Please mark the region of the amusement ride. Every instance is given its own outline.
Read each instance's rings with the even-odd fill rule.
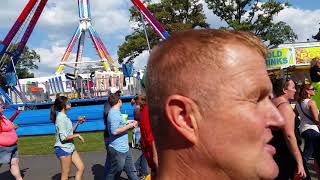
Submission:
[[[92,18],[89,0],[78,0],[79,24],[74,33],[67,47],[55,72],[49,77],[42,77],[30,79],[18,79],[17,73],[15,68],[26,45],[48,1],[49,0],[29,0],[13,25],[5,37],[0,43],[0,68],[4,75],[6,89],[0,88],[0,96],[6,103],[7,109],[4,113],[11,114],[17,109],[23,110],[15,121],[19,126],[17,133],[21,135],[49,134],[54,132],[54,126],[48,117],[48,112],[56,95],[65,95],[69,97],[73,106],[70,117],[76,119],[77,115],[86,112],[85,116],[90,117],[87,121],[86,126],[78,130],[83,131],[102,130],[104,127],[100,111],[103,109],[103,104],[106,100],[107,95],[113,90],[123,90],[125,81],[123,74],[115,64],[106,47],[91,23]],[[132,4],[141,14],[142,19],[146,20],[156,33],[163,40],[170,35],[140,0],[131,0]],[[99,57],[99,60],[91,61],[83,61],[84,45],[87,36],[88,34]],[[124,102],[123,111],[131,116],[132,107],[128,105],[132,96],[122,96]],[[81,70],[90,64],[94,64],[97,67],[101,67],[100,71],[92,72],[88,74],[82,74]],[[40,98],[40,101],[32,101],[37,93],[39,95],[38,90],[43,95],[46,91],[47,98]],[[65,67],[71,68],[74,74],[65,73]],[[76,45],[76,55],[74,59],[70,56]],[[91,79],[93,74],[96,80]]]

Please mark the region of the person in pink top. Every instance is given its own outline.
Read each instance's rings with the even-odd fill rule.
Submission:
[[[18,148],[17,144],[18,138],[13,122],[12,122],[20,112],[20,111],[17,110],[15,114],[9,119],[6,118],[2,113],[4,110],[4,103],[2,99],[0,97],[0,166],[1,168],[2,164],[9,163],[10,163],[10,171],[15,178],[17,180],[23,180],[23,179],[20,172],[18,154]]]

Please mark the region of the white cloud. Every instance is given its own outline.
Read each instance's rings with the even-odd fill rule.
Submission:
[[[106,34],[123,29],[129,27],[129,14],[127,6],[124,1],[112,0],[107,1],[103,0],[97,0],[93,1],[90,1],[91,15],[94,26],[98,31],[103,29],[102,33]],[[67,30],[71,26],[77,26],[79,21],[78,12],[77,1],[55,1],[54,3],[48,4],[48,6],[44,11],[39,22],[39,25],[45,27],[52,29]]]
[[[147,64],[149,56],[149,52],[150,51],[147,50],[143,51],[140,55],[135,58],[134,64],[133,64],[135,69],[144,69]]]
[[[57,45],[53,46],[49,49],[45,48],[37,48],[33,49],[41,56],[41,62],[38,64],[39,68],[38,70],[34,71],[36,77],[45,76],[51,75],[55,73],[55,71],[58,66],[65,51],[66,47],[62,46],[55,46]],[[71,53],[68,59],[68,62],[72,61],[73,62],[76,56],[76,54],[75,53]],[[93,59],[89,57],[84,56],[82,59],[84,61],[92,61]],[[65,70],[71,70],[70,68],[66,67]]]
[[[319,23],[320,21],[320,9],[316,10],[308,10],[291,7],[283,10],[276,16],[275,17],[274,21],[276,22],[283,21],[290,25],[291,27],[298,36],[298,41],[305,41],[308,39],[313,40],[311,35],[316,35],[320,27]],[[226,22],[220,20],[220,18],[215,15],[213,15],[212,11],[208,9],[206,3],[202,2],[204,3],[204,11],[207,17],[207,21],[210,25],[210,27],[215,28],[221,27],[222,26],[226,26]]]
[[[19,15],[20,13],[28,2],[29,0],[10,0],[5,1],[1,1],[1,5],[0,10],[1,8],[0,15],[0,28],[3,28],[8,29],[12,26]]]
[[[128,33],[130,29],[129,15],[128,8],[131,4],[124,1],[112,0],[104,1],[106,0],[95,0],[90,2],[92,21],[94,27],[103,40],[105,36],[106,37],[112,40],[113,34],[121,32],[122,33]],[[77,1],[55,1],[55,3],[50,5],[45,9],[41,18],[39,21],[39,26],[48,30],[49,37],[54,37],[52,40],[56,41],[59,40],[55,37],[65,37],[67,33],[65,32],[74,32],[75,28],[77,27],[79,22],[78,13]]]
[[[281,11],[275,19],[275,21],[283,21],[290,25],[291,27],[298,36],[298,41],[305,41],[309,38],[311,40],[313,40],[311,35],[315,35],[318,32],[320,19],[320,10],[305,10],[291,7]]]
[[[29,47],[36,50],[41,57],[41,61],[39,65],[39,69],[35,72],[37,76],[54,73],[67,46],[79,22],[78,13],[77,0],[65,1],[57,0],[59,1],[48,1],[47,5],[42,13],[28,44]],[[125,36],[131,31],[129,19],[129,7],[133,5],[130,1],[122,0],[95,0],[90,2],[91,7],[92,23],[104,43],[111,54],[116,54],[117,47],[123,41]],[[2,7],[0,13],[0,27],[4,32],[8,32],[10,28],[29,0],[11,0],[9,1],[2,2]],[[86,40],[86,44],[92,44],[87,38]],[[97,54],[92,52],[90,56]],[[117,63],[116,58],[115,61]]]
[[[54,28],[60,28],[66,26],[64,25],[69,25],[74,24],[78,21],[78,17],[76,13],[75,7],[72,7],[72,5],[76,5],[75,1],[64,1],[66,2],[61,1],[57,1],[57,2],[54,6],[50,7],[50,6],[45,8],[40,18],[39,22],[39,26]]]
[[[63,1],[59,0],[49,1],[41,16],[34,32],[28,44],[29,47],[35,49],[41,56],[41,61],[39,69],[36,73],[37,76],[48,75],[54,73],[67,46],[78,24],[78,16],[77,1],[73,0]],[[117,47],[124,41],[124,37],[130,33],[133,23],[129,22],[129,13],[128,9],[133,5],[129,0],[91,0],[92,24],[98,33],[117,64],[117,54],[116,56]],[[317,33],[319,28],[318,22],[320,22],[320,10],[306,10],[290,7],[280,12],[274,21],[283,21],[289,24],[298,35],[300,41],[304,41]],[[0,21],[0,30],[7,32],[10,28],[28,1],[28,0],[9,0],[1,2]],[[207,21],[212,28],[218,28],[222,26],[226,26],[226,22],[222,21],[207,8],[207,4],[202,0],[201,2],[204,6],[204,11],[207,17]],[[137,57],[134,64],[135,68],[144,68],[147,62],[148,56],[148,52],[146,51]],[[89,60],[94,58],[84,54]],[[34,41],[38,41],[36,45],[33,44]],[[45,37],[38,38],[42,35]]]
[[[219,17],[214,14],[213,14],[212,10],[208,9],[208,8],[207,4],[203,1],[201,2],[203,5],[203,10],[207,18],[207,23],[210,24],[211,29],[212,28],[218,28],[222,27],[227,26],[226,22],[221,20]]]
[[[130,24],[129,19],[128,10],[114,10],[112,11],[106,12],[105,14],[99,17],[95,18],[94,25],[96,28],[97,26],[97,30],[103,34],[101,35],[113,34],[114,32],[118,32],[119,30],[126,31],[128,32],[130,29]]]
[[[43,76],[51,75],[54,74],[55,70],[58,66],[65,49],[64,47],[63,47],[54,46],[49,49],[43,48],[35,48],[34,50],[39,54],[41,58],[41,62],[38,64],[39,68],[38,70],[34,71],[36,77]]]

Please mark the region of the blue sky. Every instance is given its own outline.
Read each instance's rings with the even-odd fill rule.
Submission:
[[[27,45],[41,55],[41,61],[39,70],[35,71],[36,76],[41,76],[50,75],[54,73],[67,46],[79,22],[78,17],[77,4],[77,0],[49,0]],[[114,60],[117,62],[117,51],[118,47],[124,40],[125,36],[132,32],[131,28],[133,25],[129,20],[129,13],[128,9],[132,5],[130,0],[91,0],[92,22],[94,27],[100,36]],[[283,21],[289,24],[298,35],[298,41],[304,41],[317,33],[320,26],[320,0],[290,0],[291,7],[282,11],[275,19],[275,21]],[[0,39],[3,39],[26,4],[29,0],[3,0],[0,9]],[[89,39],[87,37],[85,47],[84,60],[95,60],[99,59],[95,52]],[[205,6],[204,11],[207,17],[207,22],[213,27],[219,27],[224,24]],[[146,52],[137,58],[135,65],[138,68],[144,67],[147,61],[148,53]]]
[[[289,0],[288,2],[294,7],[298,8],[311,10],[315,10],[320,8],[320,1],[318,0]]]

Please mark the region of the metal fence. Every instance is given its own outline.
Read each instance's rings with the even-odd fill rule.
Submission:
[[[119,90],[122,92],[122,95],[127,96],[139,94],[143,93],[143,89],[141,85],[140,80],[133,77],[129,78],[112,78],[109,77],[105,78],[96,78],[82,79],[53,82],[45,81],[47,82],[30,82],[16,86],[16,90],[12,89],[9,89],[9,93],[10,97],[15,104],[20,103],[37,103],[54,101],[57,95],[63,95],[71,99],[86,99],[106,97],[111,93],[113,93]]]

